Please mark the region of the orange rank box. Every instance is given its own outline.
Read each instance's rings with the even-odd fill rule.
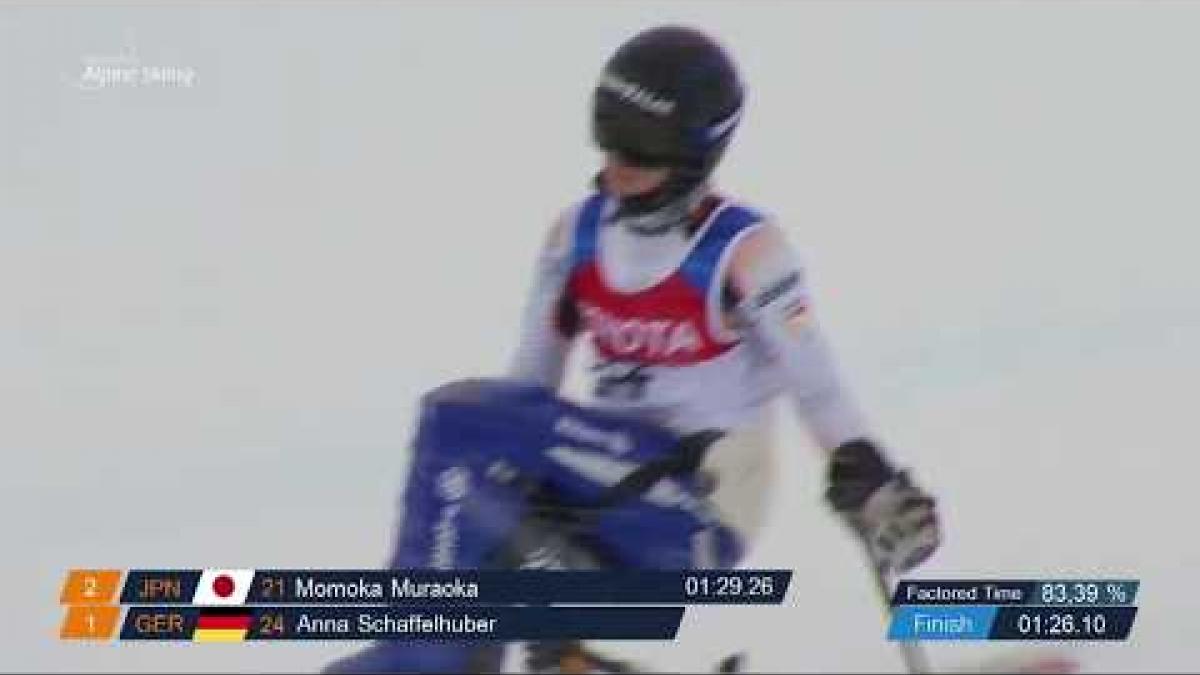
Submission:
[[[65,618],[60,629],[60,639],[104,640],[111,639],[115,635],[120,615],[120,607],[112,604],[117,601],[122,574],[120,570],[108,569],[73,569],[68,572],[60,597],[60,603],[68,606]]]
[[[68,572],[62,591],[60,603],[66,605],[97,605],[110,604],[116,601],[122,571],[113,569],[73,569]]]
[[[65,639],[98,640],[108,640],[115,636],[121,607],[112,605],[78,605],[69,607],[60,631],[60,638]]]

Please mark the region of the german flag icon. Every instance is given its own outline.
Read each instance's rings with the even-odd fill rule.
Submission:
[[[218,608],[205,610],[199,615],[193,637],[193,642],[235,642],[245,640],[252,623],[252,616],[248,609],[240,608],[223,609]]]

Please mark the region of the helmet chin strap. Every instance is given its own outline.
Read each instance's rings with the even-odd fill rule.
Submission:
[[[648,193],[629,197],[615,197],[618,201],[618,207],[611,217],[613,221],[639,235],[654,236],[665,234],[677,228],[689,225],[691,215],[709,193],[709,183],[702,178],[686,178],[673,171],[662,186]],[[597,188],[603,190],[602,174],[597,174],[595,184]]]

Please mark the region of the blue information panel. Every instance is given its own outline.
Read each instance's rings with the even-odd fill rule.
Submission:
[[[898,583],[892,601],[893,609],[887,637],[892,640],[958,640],[1121,641],[1129,637],[1138,610],[1134,603],[1139,586],[1139,581],[1126,579],[1052,580],[972,580],[905,580]]]

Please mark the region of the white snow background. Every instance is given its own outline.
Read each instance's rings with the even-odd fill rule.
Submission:
[[[270,4],[3,5],[0,9],[0,511],[5,577],[0,668],[38,670],[313,670],[353,644],[144,645],[60,643],[58,591],[67,567],[371,567],[384,560],[417,396],[457,376],[499,373],[511,351],[534,252],[556,211],[582,194],[599,158],[588,142],[588,96],[602,62],[624,38],[649,25],[679,21],[710,30],[738,57],[748,88],[748,113],[719,176],[722,187],[778,216],[808,260],[820,310],[857,392],[897,454],[940,499],[948,540],[920,577],[1141,577],[1140,613],[1129,643],[1067,647],[1093,671],[1183,671],[1198,667],[1196,378],[1200,375],[1200,188],[1200,4],[1176,2],[417,3]],[[782,429],[783,484],[768,534],[746,564],[796,569],[785,607],[689,608],[678,644],[613,644],[664,669],[700,669],[731,649],[747,649],[753,671],[900,670],[856,549],[820,504],[821,463],[797,425]],[[88,59],[117,55],[147,67],[190,69],[195,81],[79,87]],[[956,644],[930,648],[941,667],[1015,649],[1014,645]]]

